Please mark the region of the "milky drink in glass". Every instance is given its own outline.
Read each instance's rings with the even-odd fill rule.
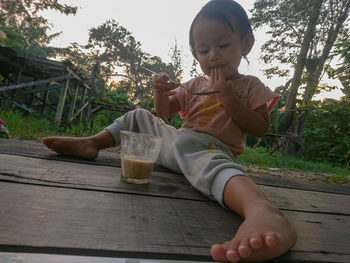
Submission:
[[[150,175],[152,170],[159,155],[163,140],[163,138],[146,134],[144,134],[126,131],[121,131],[121,161],[122,171],[121,180],[129,183],[140,184],[145,184],[149,182]]]

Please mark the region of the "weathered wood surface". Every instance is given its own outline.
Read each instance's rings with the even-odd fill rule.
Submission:
[[[0,252],[0,262],[3,263],[193,263],[193,261],[166,260],[150,258],[144,259],[126,258],[122,258],[112,257],[114,258],[107,257],[103,257],[68,255],[47,254],[31,253],[18,253]],[[200,262],[205,263],[204,260]]]
[[[0,219],[0,250],[10,250],[10,246],[17,247],[48,247],[60,249],[62,253],[69,253],[75,249],[86,250],[95,250],[98,255],[105,256],[105,251],[114,251],[114,256],[120,256],[119,251],[129,254],[138,253],[140,257],[148,253],[168,254],[170,259],[175,255],[180,255],[184,258],[196,256],[203,259],[208,254],[211,244],[224,241],[232,237],[241,221],[240,218],[212,203],[170,198],[161,198],[150,196],[121,194],[79,190],[75,189],[55,188],[32,185],[0,182],[0,196],[7,201],[1,204]],[[348,217],[291,211],[282,211],[296,229],[299,235],[298,242],[292,251],[315,254],[316,262],[330,262],[327,255],[340,254],[349,260],[350,250],[349,236],[350,223]]]
[[[44,148],[42,144],[15,140],[0,140],[0,251],[38,253],[48,253],[97,256],[192,260],[197,262],[210,260],[209,249],[212,244],[232,238],[242,219],[232,212],[223,209],[216,203],[208,200],[191,187],[183,176],[158,167],[157,171],[153,171],[150,184],[145,186],[132,185],[120,181],[120,162],[115,161],[119,158],[118,153],[104,151],[96,161],[83,161],[53,154]],[[350,195],[347,187],[341,187],[319,183],[302,184],[293,180],[280,180],[273,181],[273,177],[253,175],[254,179],[273,203],[277,205],[295,228],[298,234],[298,242],[291,251],[271,262],[350,262]]]
[[[101,151],[97,160],[92,161],[69,157],[54,153],[46,148],[42,143],[30,141],[14,139],[8,140],[4,139],[0,139],[0,153],[15,155],[26,156],[36,158],[63,161],[73,162],[107,166],[120,167],[120,157],[116,151],[106,150]],[[302,181],[286,178],[281,178],[274,176],[251,173],[248,172],[249,176],[253,179],[256,184],[263,185],[294,189],[301,189],[313,191],[330,193],[350,195],[350,187],[321,183]],[[171,171],[164,167],[157,165],[154,170],[164,172],[171,173]]]
[[[74,163],[17,156],[5,154],[0,154],[0,178],[7,181],[28,183],[42,185],[63,186],[61,187],[96,190],[121,193],[140,193],[146,195],[161,196],[206,201],[209,200],[193,189],[183,176],[175,173],[166,173],[153,171],[150,180],[150,184],[141,186],[126,183],[120,180],[121,172],[121,168],[117,167],[110,167],[86,164]],[[350,195],[345,195],[303,190],[283,188],[262,185],[260,186],[271,201],[275,203],[278,207],[289,210],[293,210],[313,212],[332,213],[342,215],[350,215],[350,206],[343,205],[350,202]]]
[[[120,180],[121,168],[118,167],[104,166],[57,161],[10,155],[4,154],[0,154],[0,179],[14,182],[19,182],[42,185],[48,185],[82,189],[86,189],[125,193],[141,193],[146,195],[169,196],[180,198],[207,201],[200,193],[194,190],[182,175],[171,173],[166,173],[153,171],[150,180],[150,184],[144,185],[135,185],[126,183]]]

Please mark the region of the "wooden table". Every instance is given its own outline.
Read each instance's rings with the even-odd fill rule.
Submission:
[[[231,239],[242,221],[234,212],[224,210],[216,203],[208,200],[190,186],[183,176],[157,166],[148,185],[138,185],[128,184],[120,181],[121,172],[119,154],[114,151],[102,151],[97,161],[87,161],[61,156],[46,149],[42,144],[28,141],[0,139],[0,262],[11,262],[15,257],[18,262],[170,262],[180,261],[212,262],[209,253],[211,244]],[[250,174],[251,178],[258,184],[272,202],[280,208],[298,233],[298,242],[291,251],[271,262],[350,262],[350,187],[300,181],[264,175]],[[57,256],[68,260],[58,261]]]

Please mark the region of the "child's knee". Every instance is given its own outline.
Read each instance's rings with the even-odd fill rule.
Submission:
[[[150,115],[153,116],[153,114],[148,111],[144,109],[136,109],[134,110],[133,110],[127,113],[128,114],[132,115],[133,116],[138,116],[149,117]]]

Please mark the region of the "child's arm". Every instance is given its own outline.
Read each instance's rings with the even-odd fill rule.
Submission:
[[[178,87],[178,84],[168,82],[169,78],[167,74],[160,72],[158,76],[154,76],[153,80],[154,90],[154,101],[155,109],[157,113],[160,117],[168,118],[176,113],[180,110],[180,105],[175,95],[174,89]]]
[[[219,93],[219,98],[222,102],[225,109],[230,114],[232,119],[244,130],[253,135],[259,137],[265,136],[269,128],[270,120],[266,104],[259,107],[254,111],[250,109],[245,105],[243,105],[232,93],[230,94],[222,95],[221,97]]]
[[[255,136],[260,137],[264,136],[267,132],[270,124],[270,120],[268,110],[266,104],[263,105],[254,110],[252,110],[245,105],[241,103],[237,97],[233,95],[231,89],[230,84],[226,81],[222,71],[220,68],[216,70],[213,70],[211,78],[215,87],[212,88],[221,90],[218,96],[220,101],[222,102],[225,109],[230,115],[231,117],[242,129]]]

